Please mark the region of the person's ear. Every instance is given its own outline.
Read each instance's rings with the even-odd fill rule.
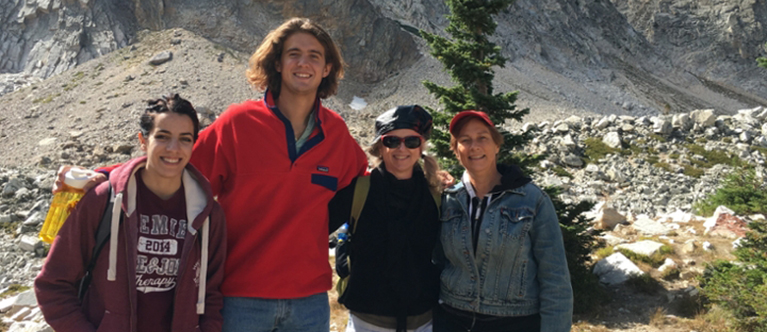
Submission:
[[[147,150],[147,143],[146,139],[140,131],[138,134],[138,137],[140,145],[140,149],[144,152],[148,151]]]
[[[325,78],[329,75],[332,69],[333,65],[329,63],[325,65],[325,68],[324,68],[322,77]]]

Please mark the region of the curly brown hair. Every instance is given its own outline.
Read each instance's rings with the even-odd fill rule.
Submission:
[[[339,81],[343,78],[345,64],[340,51],[326,31],[308,18],[290,18],[279,27],[273,30],[267,35],[249,60],[249,67],[246,71],[246,76],[249,83],[254,87],[261,90],[268,88],[275,98],[279,97],[281,82],[281,75],[276,68],[276,63],[281,57],[285,41],[293,34],[299,32],[307,33],[315,37],[324,47],[326,64],[331,64],[331,70],[328,76],[323,78],[317,92],[318,97],[324,99],[336,94]]]

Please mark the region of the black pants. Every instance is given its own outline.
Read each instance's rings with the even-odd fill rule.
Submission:
[[[541,324],[541,318],[539,314],[515,317],[504,317],[484,315],[456,309],[444,304],[437,306],[434,311],[433,318],[433,332],[540,332]]]

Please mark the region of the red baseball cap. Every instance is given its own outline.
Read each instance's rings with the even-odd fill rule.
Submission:
[[[454,126],[460,121],[465,118],[470,117],[475,117],[479,119],[489,126],[494,128],[494,124],[486,113],[480,111],[470,110],[465,110],[467,111],[462,111],[456,114],[451,121],[449,127],[450,132],[453,136],[457,136],[458,133],[454,132]]]

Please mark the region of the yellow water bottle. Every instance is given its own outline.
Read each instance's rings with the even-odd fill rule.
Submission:
[[[65,175],[65,179],[62,186],[62,190],[55,194],[53,198],[42,228],[39,237],[44,242],[49,243],[53,242],[59,230],[66,220],[72,210],[85,192],[83,188],[88,181],[96,173],[92,171],[75,168],[71,168]]]

